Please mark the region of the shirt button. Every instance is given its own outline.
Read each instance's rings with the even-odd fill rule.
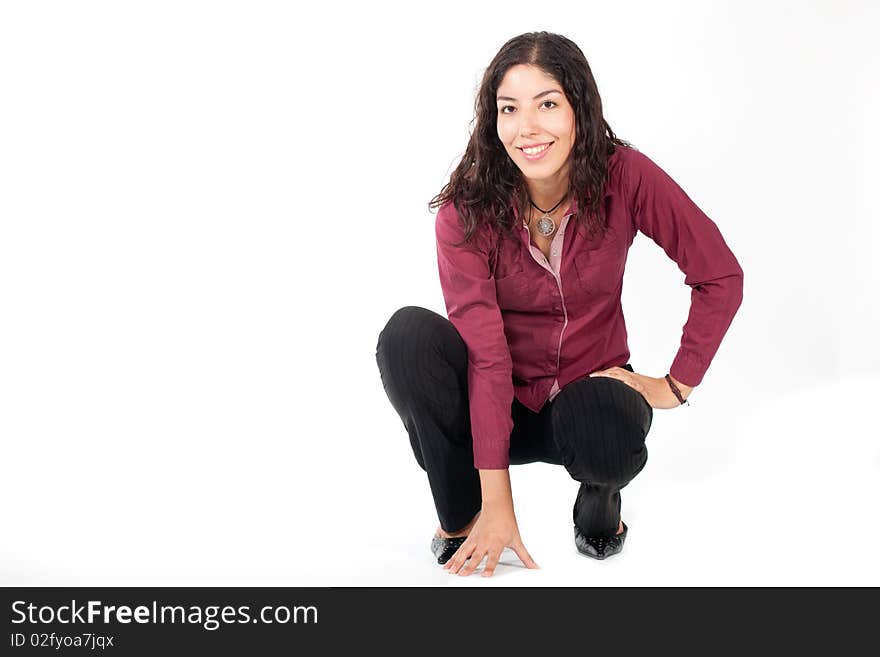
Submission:
[[[555,252],[554,250],[551,255],[554,256],[558,255],[557,254],[556,250]]]

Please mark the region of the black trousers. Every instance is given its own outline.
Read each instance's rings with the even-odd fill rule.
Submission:
[[[426,472],[441,527],[451,534],[466,526],[481,508],[480,474],[474,467],[467,384],[467,347],[450,320],[422,307],[406,306],[395,312],[379,335],[375,356],[385,392],[407,430],[416,461]],[[564,466],[570,476],[581,484],[574,504],[573,521],[586,536],[611,536],[617,531],[621,505],[620,491],[643,469],[647,459],[645,440],[653,418],[653,409],[639,392],[619,380],[606,377],[591,377],[586,377],[568,384],[536,414],[514,398],[511,408],[513,423],[509,452],[511,466],[540,461]]]

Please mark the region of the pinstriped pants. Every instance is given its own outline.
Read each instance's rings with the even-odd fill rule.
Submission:
[[[405,426],[416,461],[426,472],[442,530],[453,533],[467,525],[482,506],[479,473],[474,467],[467,384],[467,347],[450,320],[422,307],[406,306],[395,312],[379,335],[375,356],[385,392]],[[618,530],[621,503],[620,490],[640,472],[647,460],[645,441],[654,412],[642,395],[621,381],[607,377],[588,377],[568,384],[536,414],[514,398],[511,408],[513,423],[509,453],[511,466],[540,461],[564,466],[570,476],[581,484],[573,507],[573,521],[586,536],[611,536]]]

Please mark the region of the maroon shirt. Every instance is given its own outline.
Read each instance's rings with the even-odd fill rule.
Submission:
[[[450,201],[440,207],[435,221],[439,274],[448,316],[468,347],[468,385],[475,468],[504,469],[509,466],[509,441],[512,428],[511,405],[514,396],[535,413],[568,384],[597,370],[626,364],[630,357],[621,300],[622,282],[628,250],[638,230],[657,242],[686,275],[684,283],[692,288],[690,309],[679,349],[669,369],[672,377],[692,387],[700,383],[742,301],[743,271],[716,226],[657,164],[635,149],[618,146],[609,160],[605,195],[608,229],[604,237],[588,238],[572,218],[577,209],[575,200],[553,238],[549,262],[536,246],[513,201],[516,242],[498,235],[488,226],[480,227],[472,244],[454,247],[464,236],[455,207]]]

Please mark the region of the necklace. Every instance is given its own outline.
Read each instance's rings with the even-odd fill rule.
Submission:
[[[550,214],[559,207],[560,204],[564,201],[568,194],[567,192],[558,203],[554,207],[549,210],[544,210],[540,208],[529,198],[530,204],[544,214],[538,221],[536,224],[536,228],[541,235],[546,237],[552,234],[556,229],[556,225]]]

